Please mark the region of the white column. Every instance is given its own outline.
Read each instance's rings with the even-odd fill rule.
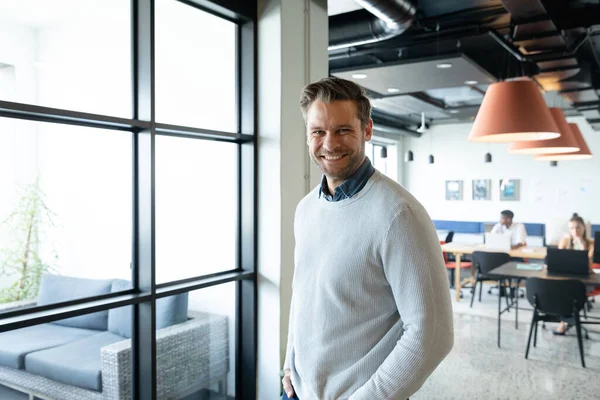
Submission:
[[[319,180],[320,173],[307,156],[304,124],[299,107],[300,92],[304,85],[328,75],[328,57],[327,53],[328,23],[326,0],[259,0],[258,9],[258,181],[258,209],[259,213],[258,230],[258,353],[257,399],[276,399],[280,392],[280,373],[285,355],[294,261],[294,247],[293,224],[296,205]]]

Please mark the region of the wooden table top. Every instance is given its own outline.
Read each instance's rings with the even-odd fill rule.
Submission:
[[[443,252],[458,254],[471,254],[476,251],[501,252],[507,253],[512,257],[516,257],[532,259],[545,259],[547,251],[545,247],[525,247],[508,251],[504,250],[488,248],[483,245],[468,245],[452,242],[441,245]]]

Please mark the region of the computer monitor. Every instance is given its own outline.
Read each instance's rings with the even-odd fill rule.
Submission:
[[[600,263],[600,231],[596,231],[595,234],[594,250],[593,263]]]

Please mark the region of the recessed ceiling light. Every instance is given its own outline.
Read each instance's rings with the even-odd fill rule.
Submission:
[[[449,110],[449,113],[454,114],[460,113],[459,112],[459,110]]]
[[[400,92],[400,89],[396,88],[389,88],[386,90],[390,93],[396,93]]]
[[[352,77],[355,79],[363,79],[367,78],[367,75],[366,74],[358,73],[357,74],[353,74]]]
[[[436,68],[443,69],[447,69],[452,67],[452,64],[450,63],[440,63],[436,65],[438,67]]]
[[[475,85],[479,82],[475,80],[468,80],[464,82],[467,85]]]

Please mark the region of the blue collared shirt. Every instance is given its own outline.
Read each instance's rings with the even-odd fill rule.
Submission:
[[[366,157],[362,165],[349,177],[340,185],[335,188],[333,196],[331,195],[328,186],[326,176],[323,175],[319,192],[319,198],[323,195],[327,201],[335,202],[350,198],[362,190],[375,171],[375,169],[370,161],[368,157]]]

